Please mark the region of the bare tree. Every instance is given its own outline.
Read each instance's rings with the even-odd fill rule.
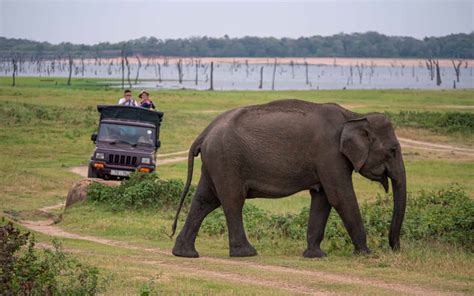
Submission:
[[[15,87],[16,83],[16,77],[18,70],[18,59],[16,55],[13,55],[12,58],[12,65],[13,69],[12,74],[12,87]]]
[[[426,66],[430,74],[430,79],[432,80],[434,79],[434,75],[433,60],[431,59],[427,59],[426,64]]]
[[[70,86],[71,84],[71,80],[73,65],[73,59],[71,54],[69,52],[68,56],[69,66],[69,75],[67,85]]]
[[[210,89],[208,89],[212,91],[214,90],[213,81],[213,76],[214,64],[215,63],[211,62],[210,73]]]
[[[246,78],[248,78],[249,74],[249,67],[248,60],[245,60],[246,70]]]
[[[460,74],[460,69],[463,62],[463,61],[459,59],[456,64],[454,60],[455,59],[451,59],[455,72],[456,76],[456,80],[459,84],[460,78],[459,80]]]
[[[81,57],[81,76],[84,76],[85,66],[84,61],[84,57]]]
[[[124,61],[125,57],[125,49],[123,45],[121,52],[121,61],[122,77],[122,89],[124,89],[124,77],[125,73],[124,71],[125,65]]]
[[[179,59],[178,64],[177,62],[178,74],[179,77],[178,78],[180,84],[182,84],[183,73],[182,72],[182,59]]]
[[[272,81],[272,90],[276,89],[275,88],[275,80],[276,70],[277,64],[277,60],[275,57],[273,70]]]
[[[437,60],[433,60],[433,64],[435,65],[436,69],[436,82],[437,86],[441,85],[442,82],[441,79],[439,64],[439,61]]]
[[[306,81],[306,85],[309,85],[309,81],[308,70],[308,64],[306,60],[305,63],[305,67]]]
[[[349,70],[350,75],[348,79],[348,83],[347,83],[348,85],[350,80],[350,84],[353,84],[353,68],[351,64]]]
[[[291,59],[290,64],[292,71],[292,79],[296,78],[295,77],[294,66],[294,61],[292,60]]]
[[[134,83],[135,84],[139,83],[138,82],[140,69],[142,65],[141,61],[138,55],[136,56],[138,64],[138,65],[136,77]]]
[[[200,60],[196,60],[195,65],[195,84],[197,87],[198,83],[198,72],[200,64]]]
[[[130,89],[132,86],[130,78],[130,65],[128,59],[128,58],[125,54],[125,62],[127,69],[127,79],[129,86]]]
[[[161,84],[162,80],[161,71],[161,67],[160,63],[157,63],[158,71],[158,80]]]
[[[362,63],[361,65],[357,64],[356,66],[357,72],[358,70],[359,79],[359,83],[362,84],[362,82],[364,71],[364,64]]]
[[[263,66],[261,66],[260,71],[260,80],[259,87],[257,88],[262,89],[263,85]]]

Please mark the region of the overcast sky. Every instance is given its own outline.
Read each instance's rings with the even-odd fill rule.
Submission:
[[[23,38],[54,43],[66,42],[91,44],[101,42],[115,42],[147,36],[154,36],[161,39],[200,36],[222,37],[226,34],[231,37],[256,36],[293,37],[320,35],[326,36],[342,32],[346,33],[374,31],[389,35],[422,37],[429,36],[442,36],[454,33],[468,33],[473,32],[474,0],[468,1],[451,0],[435,1],[406,0],[392,1],[373,0],[369,1],[356,0],[348,1],[344,0],[293,2],[257,1],[162,1],[140,0],[117,1],[105,0],[84,0],[80,1],[56,0],[0,0],[0,36],[15,38]]]

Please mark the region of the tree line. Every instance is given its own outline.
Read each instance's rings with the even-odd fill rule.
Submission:
[[[153,37],[142,37],[137,39],[115,43],[104,42],[92,45],[66,43],[54,44],[29,40],[0,37],[0,55],[8,56],[14,53],[48,56],[73,54],[89,57],[111,57],[120,56],[123,50],[129,55],[154,56],[189,56],[212,57],[352,57],[409,58],[461,58],[465,59],[474,58],[474,32],[467,34],[461,33],[438,37],[427,37],[421,40],[411,37],[388,36],[375,32],[346,34],[342,33],[330,36],[318,36],[294,38],[256,37],[249,36],[238,38],[231,38],[226,35],[220,38],[206,37],[195,37],[179,39],[160,39]]]

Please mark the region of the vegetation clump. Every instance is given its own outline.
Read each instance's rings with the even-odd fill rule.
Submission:
[[[416,241],[421,240],[442,242],[452,244],[473,251],[474,241],[474,203],[465,192],[455,186],[448,189],[435,192],[421,192],[408,199],[406,215],[402,230],[402,236],[405,240]],[[250,204],[246,204],[243,211],[245,227],[248,235],[253,239],[261,241],[268,241],[285,239],[296,240],[302,240],[306,239],[306,233],[309,209],[305,207],[298,214],[274,215]],[[361,205],[361,211],[368,236],[369,245],[384,248],[388,247],[388,235],[390,222],[392,217],[393,203],[392,198],[378,194],[375,202],[366,202]],[[326,250],[349,250],[353,247],[351,241],[338,215],[333,210],[326,225],[325,238]],[[225,218],[223,212],[219,209],[210,214],[203,223],[202,231],[212,236],[226,234]]]
[[[88,199],[94,202],[105,204],[113,210],[134,210],[157,209],[176,209],[179,204],[181,192],[183,191],[184,185],[182,181],[173,179],[169,180],[161,180],[157,174],[133,173],[128,180],[125,180],[121,185],[114,187],[108,186],[98,183],[92,183],[88,189]],[[192,185],[188,194],[191,195],[196,190]],[[189,203],[189,197],[185,200]]]
[[[99,272],[96,268],[85,265],[66,255],[61,249],[60,245],[57,241],[53,241],[53,246],[52,250],[35,248],[36,243],[33,237],[30,237],[30,233],[22,233],[14,227],[12,223],[8,223],[0,226],[0,289],[2,295],[94,295],[105,290],[106,283],[105,279],[99,277]]]
[[[432,130],[436,132],[444,132],[446,133],[457,132],[465,134],[474,134],[474,114],[465,112],[440,112],[418,111],[402,111],[398,113],[390,112],[385,113],[396,126],[404,126],[418,128],[424,128]]]

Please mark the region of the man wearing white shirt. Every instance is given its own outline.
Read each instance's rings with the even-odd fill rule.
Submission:
[[[132,98],[132,94],[130,90],[126,89],[124,92],[124,97],[119,100],[118,103],[119,105],[132,106],[138,107],[139,106],[137,102]]]

